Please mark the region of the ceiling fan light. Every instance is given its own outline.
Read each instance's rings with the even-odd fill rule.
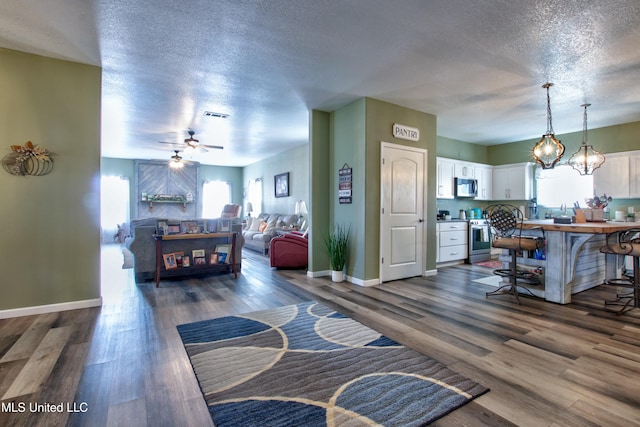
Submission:
[[[178,169],[182,168],[184,165],[183,161],[182,163],[182,158],[183,157],[179,156],[179,151],[175,150],[175,155],[171,156],[171,159],[168,164],[170,168],[174,169]]]

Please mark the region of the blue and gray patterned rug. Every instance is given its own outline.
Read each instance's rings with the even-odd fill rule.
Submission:
[[[487,388],[452,371],[442,364],[403,346],[367,327],[318,303],[308,303],[181,325],[178,329],[216,427],[233,426],[329,426],[352,425],[418,426],[428,424],[487,392]]]

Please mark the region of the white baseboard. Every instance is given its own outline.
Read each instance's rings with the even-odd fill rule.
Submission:
[[[422,275],[427,276],[437,275],[437,269],[432,269],[434,270],[425,270],[424,274]]]
[[[95,299],[69,302],[45,305],[36,306],[4,310],[0,310],[0,319],[4,319],[25,316],[42,314],[63,311],[87,308],[94,307],[98,307],[102,305],[102,297]]]
[[[307,276],[311,278],[315,278],[322,277],[331,276],[331,271],[329,270],[325,270],[321,271],[317,271],[315,272],[309,271],[307,271]]]
[[[352,283],[359,286],[366,287],[376,286],[376,285],[380,284],[380,282],[379,278],[366,280],[356,278],[349,276],[347,276],[347,280]]]

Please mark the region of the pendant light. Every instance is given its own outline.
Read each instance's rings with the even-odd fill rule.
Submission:
[[[552,122],[552,118],[550,104],[549,89],[554,83],[545,83],[542,87],[546,89],[547,95],[547,132],[542,136],[541,140],[537,142],[533,149],[533,156],[536,162],[541,165],[542,169],[552,169],[555,165],[563,156],[565,148],[561,141],[555,138]]]
[[[578,171],[582,175],[592,175],[595,169],[599,168],[605,161],[605,156],[595,149],[590,145],[587,145],[587,109],[591,104],[586,103],[581,105],[584,109],[583,122],[583,138],[581,147],[570,158],[568,162],[570,166]]]

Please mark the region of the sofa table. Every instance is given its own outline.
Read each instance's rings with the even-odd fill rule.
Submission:
[[[234,277],[237,278],[235,251],[237,232],[230,232],[228,233],[202,233],[188,234],[160,235],[154,234],[153,237],[155,241],[156,251],[155,279],[156,287],[159,286],[161,271],[163,267],[163,241],[175,241],[201,239],[203,240],[203,248],[210,245],[216,241],[213,239],[225,239],[227,243],[231,242],[231,251],[230,249],[231,262],[222,264],[191,265],[190,267],[186,267],[167,270],[173,276],[183,276],[197,274],[203,274],[220,271],[225,269],[234,273]],[[210,255],[215,249],[215,245],[209,253]]]

